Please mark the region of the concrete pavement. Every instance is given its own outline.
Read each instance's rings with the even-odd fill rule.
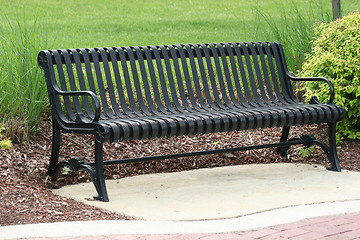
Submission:
[[[143,175],[116,180],[106,181],[111,202],[105,203],[88,200],[95,194],[92,183],[67,186],[55,191],[60,195],[70,197],[88,204],[142,219],[138,221],[97,221],[10,226],[0,227],[0,238],[7,239],[26,238],[44,238],[105,236],[109,239],[148,239],[155,236],[159,237],[151,239],[197,239],[201,237],[220,237],[231,236],[235,239],[252,239],[244,233],[268,230],[273,233],[281,231],[273,227],[314,218],[328,216],[339,216],[331,219],[342,218],[350,216],[358,220],[356,213],[360,213],[360,172],[343,171],[339,173],[326,171],[324,167],[302,164],[270,164],[268,165],[248,165],[196,170],[192,171],[175,173]],[[344,230],[330,235],[322,235],[327,237],[338,234],[346,234]],[[356,222],[352,226],[356,235]],[[356,215],[342,215],[352,213]],[[302,232],[308,231],[301,228]]]
[[[106,203],[97,201],[92,201],[91,197],[96,194],[92,184],[87,183],[63,187],[53,192],[57,194],[77,200],[98,207],[141,219],[160,221],[189,221],[223,219],[232,218],[286,207],[334,201],[342,201],[360,199],[360,173],[347,171],[337,172],[327,171],[324,167],[304,164],[281,164],[244,165],[205,169],[171,173],[142,175],[114,180],[107,181],[107,185],[110,201]]]

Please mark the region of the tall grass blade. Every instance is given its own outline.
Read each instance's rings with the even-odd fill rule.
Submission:
[[[41,122],[41,115],[47,105],[46,95],[47,93],[45,83],[42,79],[42,75],[37,63],[37,53],[42,49],[46,48],[47,44],[47,38],[42,23],[37,20],[30,22],[22,21],[18,20],[14,22],[7,18],[2,20],[5,24],[0,25],[0,43],[1,51],[0,74],[0,120],[5,128],[4,136],[10,137],[15,141],[22,141],[35,134]]]
[[[331,14],[325,11],[323,6],[319,3],[315,1],[309,1],[309,3],[305,9],[299,9],[298,5],[293,2],[291,3],[290,7],[282,8],[280,18],[275,18],[269,13],[258,8],[254,8],[256,12],[268,27],[255,38],[277,41],[283,44],[286,57],[289,69],[296,74],[300,69],[305,58],[305,54],[311,51],[311,42],[314,36],[313,29],[314,25],[321,22],[327,22],[331,21]]]

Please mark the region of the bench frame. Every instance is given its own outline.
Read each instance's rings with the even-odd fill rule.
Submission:
[[[38,63],[40,67],[44,72],[47,84],[51,107],[53,128],[52,144],[52,148],[49,166],[47,174],[52,177],[52,181],[56,181],[61,169],[66,166],[74,172],[81,170],[87,171],[92,180],[98,194],[95,199],[107,202],[109,199],[105,183],[104,170],[104,166],[108,165],[151,161],[176,158],[240,151],[268,148],[277,148],[277,152],[285,158],[288,149],[293,145],[302,145],[307,148],[313,145],[318,145],[323,149],[330,162],[329,170],[337,171],[341,171],[336,146],[336,121],[327,121],[328,127],[329,144],[328,145],[318,140],[312,135],[303,135],[300,137],[288,139],[291,125],[282,126],[282,133],[279,142],[268,144],[237,147],[233,148],[221,149],[156,156],[106,161],[103,160],[103,144],[109,140],[109,135],[102,125],[98,124],[101,119],[101,103],[98,96],[92,91],[86,90],[75,90],[69,91],[60,89],[50,69],[51,65],[59,62],[50,51],[41,51],[38,56]],[[80,158],[72,157],[68,160],[58,163],[62,132],[85,134],[93,134],[95,142],[95,161],[88,163],[83,162]],[[81,119],[83,116],[76,116],[77,121],[71,125],[59,117],[59,112],[63,112],[63,107],[58,102],[59,96],[66,97],[85,96],[89,96],[92,100],[94,111],[91,121],[87,122]],[[331,82],[325,78],[301,78],[293,77],[288,71],[286,66],[282,48],[279,43],[271,43],[276,45],[280,50],[280,57],[285,76],[289,83],[292,81],[321,81],[325,82],[329,85],[330,93],[329,101],[325,104],[331,105],[334,98],[334,88]],[[315,96],[310,100],[310,104],[321,104]],[[287,91],[292,92],[291,84],[287,84]],[[60,60],[64,65],[67,61],[62,54],[62,59]],[[59,52],[70,52],[74,50],[56,50]],[[97,53],[98,57],[101,58],[101,53]],[[75,62],[74,58],[69,61]],[[340,112],[341,107],[337,106]]]

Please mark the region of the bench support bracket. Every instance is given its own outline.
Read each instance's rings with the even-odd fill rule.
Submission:
[[[104,171],[103,166],[104,166],[103,161],[103,143],[99,143],[98,141],[95,141],[95,162],[91,166],[83,161],[77,157],[72,157],[67,161],[63,161],[57,164],[53,169],[49,168],[48,174],[52,177],[50,181],[55,182],[64,167],[68,167],[73,173],[77,172],[80,170],[85,170],[89,175],[93,183],[98,194],[97,196],[94,196],[94,199],[106,202],[110,201],[109,200],[105,183]],[[53,148],[53,152],[59,151]]]
[[[93,183],[98,194],[94,199],[106,202],[109,201],[105,183],[104,171],[104,165],[109,165],[140,162],[144,162],[176,158],[213,154],[240,151],[253,150],[257,149],[277,147],[277,152],[284,156],[291,145],[304,145],[305,149],[314,145],[318,145],[323,149],[329,160],[331,165],[327,170],[337,171],[341,171],[337,154],[336,143],[335,128],[336,124],[329,124],[329,146],[322,142],[317,140],[313,135],[303,135],[299,137],[290,139],[287,140],[289,133],[289,127],[284,127],[280,142],[277,143],[258,145],[237,147],[233,148],[219,149],[203,151],[173,154],[126,159],[117,160],[103,161],[103,144],[95,139],[95,162],[85,163],[79,158],[75,157],[70,158],[69,160],[58,163],[55,168],[51,171],[52,181],[56,181],[58,176],[62,169],[66,166],[70,168],[72,172],[76,172],[80,170],[84,170],[87,171]],[[54,154],[58,154],[58,151],[53,150]]]

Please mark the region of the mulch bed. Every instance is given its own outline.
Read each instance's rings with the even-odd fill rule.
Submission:
[[[9,150],[0,150],[0,226],[19,224],[68,221],[134,219],[133,218],[93,207],[73,200],[55,195],[52,191],[53,185],[46,173],[51,150],[51,126],[49,122],[44,122],[39,135],[26,144],[16,144]],[[310,156],[304,157],[299,153],[299,146],[294,146],[289,150],[287,158],[282,158],[272,149],[267,149],[211,155],[143,163],[126,164],[108,167],[105,172],[107,179],[115,179],[142,174],[172,172],[203,168],[226,166],[231,165],[268,163],[289,162],[328,165],[327,157],[318,146],[311,152]],[[281,128],[273,128],[227,133],[221,133],[196,136],[123,142],[109,144],[105,144],[104,153],[105,160],[157,155],[168,153],[176,153],[228,147],[234,147],[243,145],[278,142],[281,132]],[[65,160],[70,156],[77,156],[86,161],[91,160],[93,155],[93,139],[88,136],[81,136],[69,134],[64,134],[61,150],[61,160]],[[354,140],[346,140],[338,145],[338,151],[340,155],[341,167],[348,170],[360,171],[360,141]],[[326,135],[327,129],[325,125],[311,125],[313,126],[292,127],[291,132],[291,137],[295,137],[300,133],[314,134],[318,139],[326,141]],[[83,172],[66,175],[59,178],[57,185],[72,184],[79,182],[89,181],[87,174]]]

